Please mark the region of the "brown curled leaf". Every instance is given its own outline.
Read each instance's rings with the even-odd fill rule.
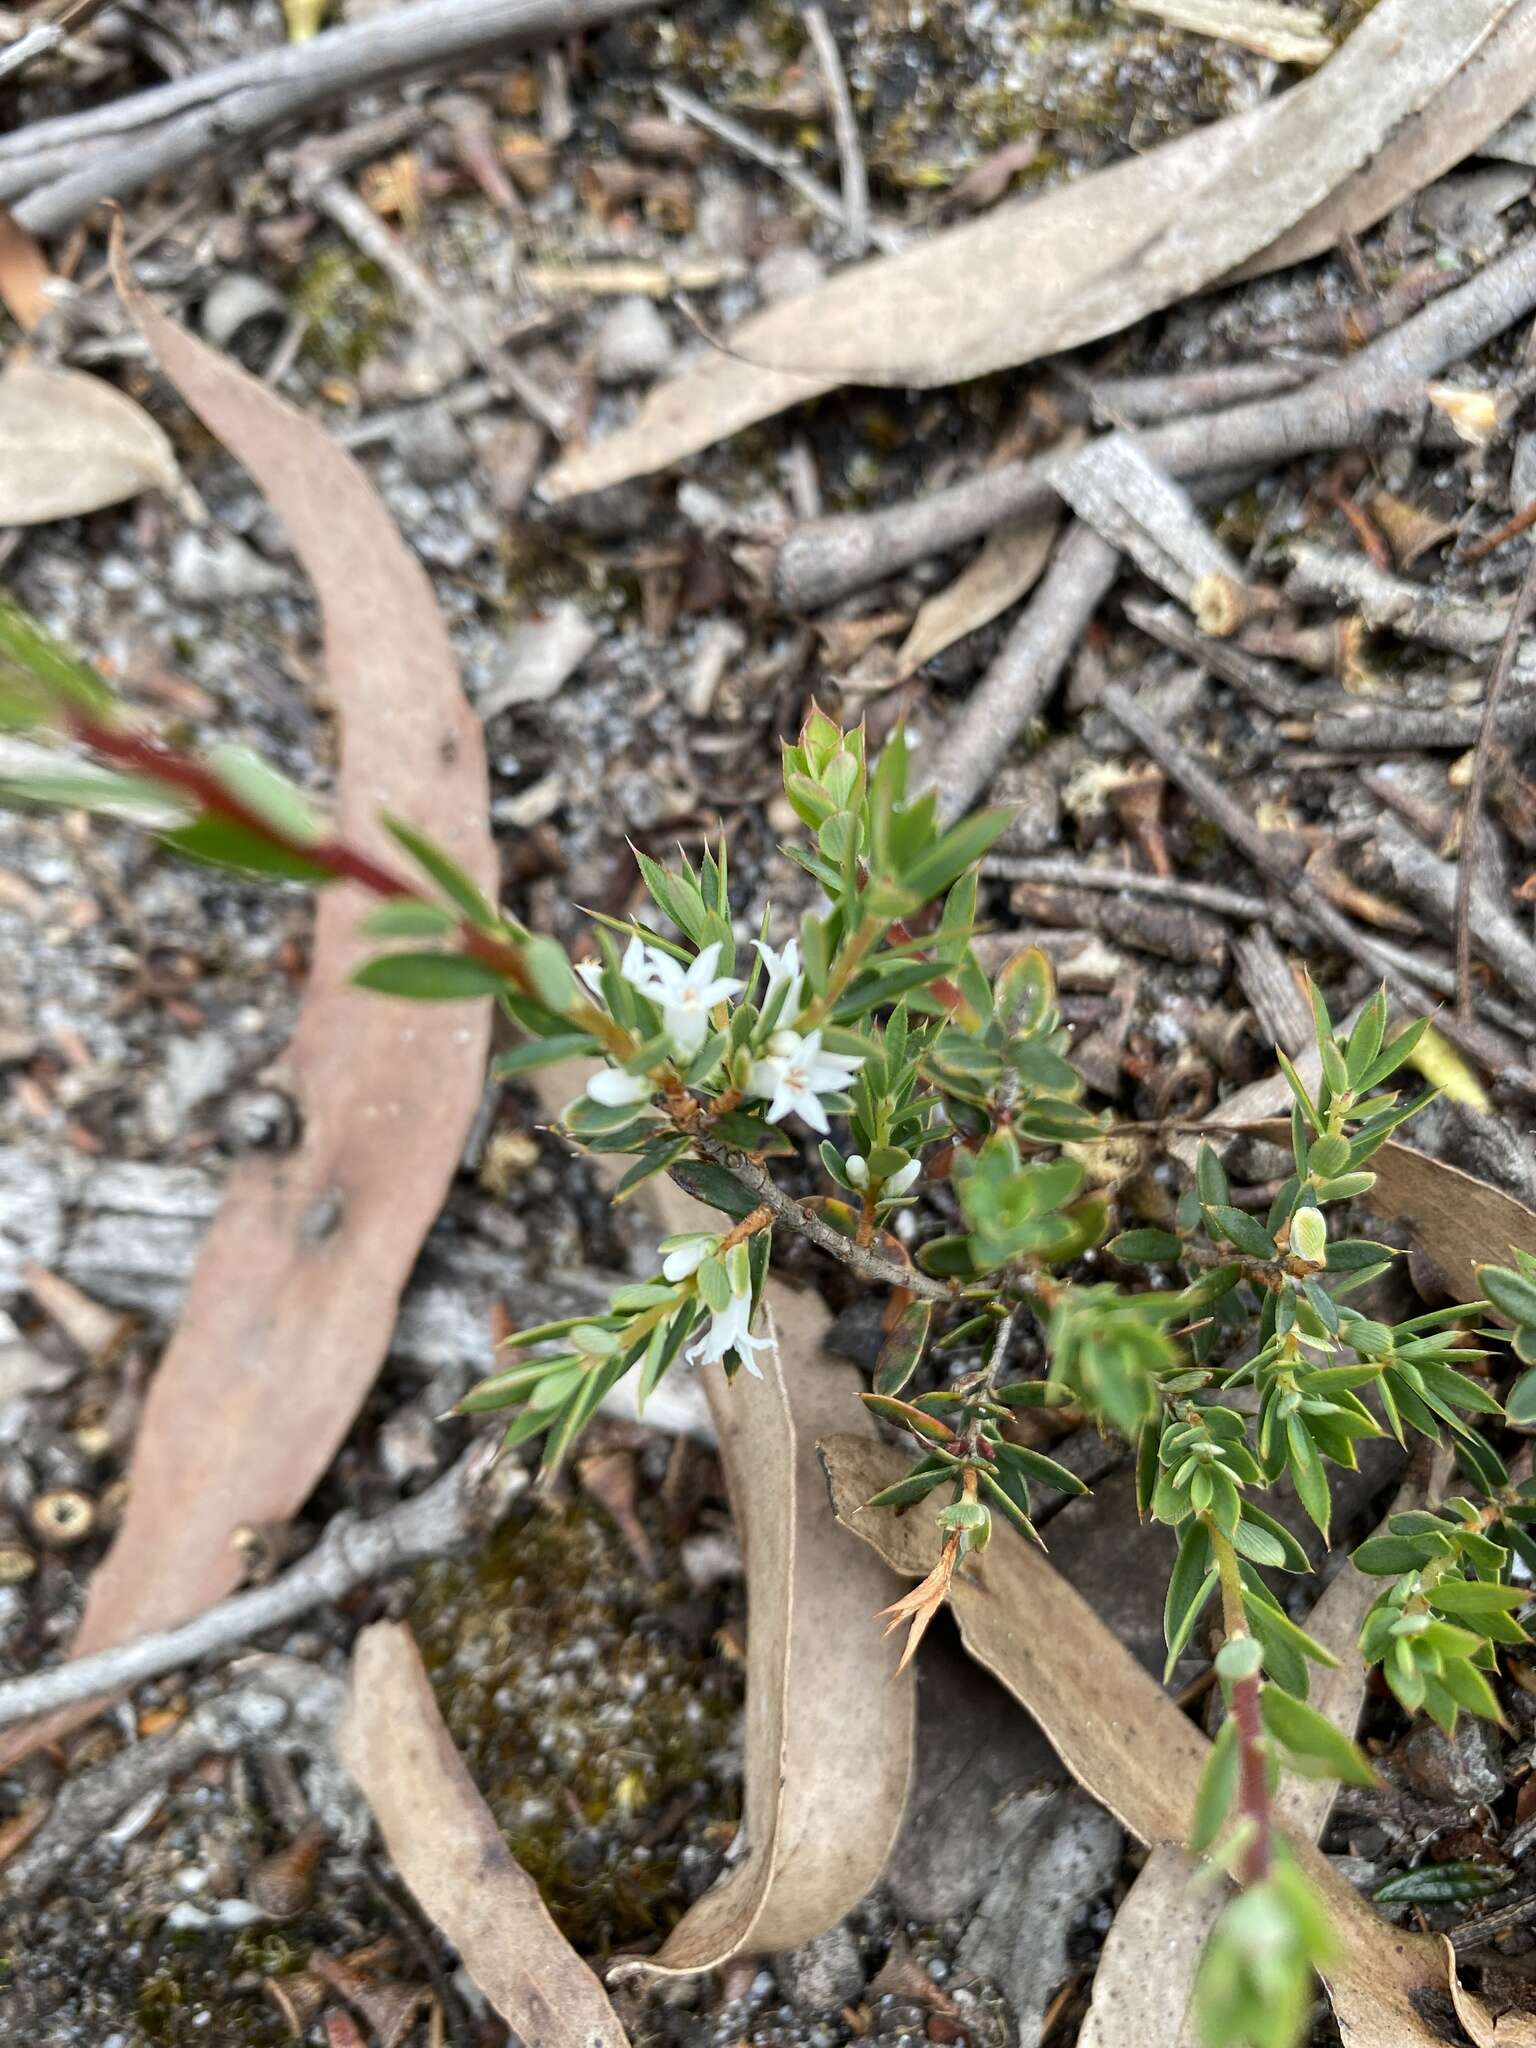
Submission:
[[[279,1158],[249,1158],[234,1169],[189,1286],[181,1321],[152,1380],[130,1466],[128,1505],[114,1545],[94,1576],[74,1649],[83,1654],[183,1620],[230,1592],[241,1572],[235,1530],[287,1521],[306,1498],[344,1438],[390,1344],[400,1292],[455,1170],[483,1082],[490,1024],[486,1003],[421,1006],[383,1000],[349,985],[363,954],[360,895],[338,886],[320,899],[309,982],[284,1067],[303,1122],[298,1147]],[[399,855],[377,820],[384,810],[412,819],[486,888],[495,880],[482,735],[462,693],[450,644],[429,583],[361,468],[312,421],[161,313],[125,280],[124,299],[169,380],[264,491],[314,584],[323,615],[327,682],[341,718],[337,826],[344,835],[393,863]],[[91,1714],[89,1706],[13,1731],[0,1745],[1,1765]]]
[[[899,1830],[911,1767],[915,1693],[912,1673],[895,1678],[896,1649],[882,1642],[871,1616],[903,1589],[877,1558],[858,1555],[857,1570],[828,1510],[815,1445],[825,1431],[859,1425],[861,1374],[823,1349],[828,1314],[818,1298],[771,1277],[764,1294],[775,1344],[760,1356],[761,1380],[741,1374],[732,1385],[714,1368],[703,1375],[747,1570],[748,1627],[744,1818],[745,1853],[683,1918],[656,1956],[621,1967],[641,1974],[688,1975],[719,1967],[735,1955],[797,1946],[838,1922],[878,1880]],[[658,1176],[638,1193],[659,1235],[728,1227],[728,1221]],[[537,1077],[545,1104],[560,1106],[581,1090],[588,1068],[549,1068]]]

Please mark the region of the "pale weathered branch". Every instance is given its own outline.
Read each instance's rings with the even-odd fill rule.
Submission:
[[[481,1441],[424,1492],[366,1523],[338,1516],[305,1559],[269,1584],[239,1593],[182,1624],[50,1669],[0,1683],[0,1727],[110,1693],[236,1647],[326,1601],[338,1601],[358,1585],[458,1547],[493,1524],[526,1476],[512,1460],[493,1465],[494,1447]]]

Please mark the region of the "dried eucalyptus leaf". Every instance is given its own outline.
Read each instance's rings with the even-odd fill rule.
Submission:
[[[26,359],[12,364],[0,375],[0,525],[29,526],[87,513],[131,499],[150,487],[174,492],[179,479],[175,455],[164,432],[137,403],[100,378],[76,370],[49,368]]]

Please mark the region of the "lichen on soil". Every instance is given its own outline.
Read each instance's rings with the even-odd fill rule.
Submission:
[[[717,1873],[739,1812],[741,1668],[720,1654],[699,1656],[699,1610],[674,1566],[653,1582],[644,1576],[605,1514],[583,1501],[523,1506],[476,1559],[423,1567],[409,1616],[450,1732],[518,1860],[537,1881],[555,1919],[582,1954],[597,1958],[631,1946],[654,1947]]]

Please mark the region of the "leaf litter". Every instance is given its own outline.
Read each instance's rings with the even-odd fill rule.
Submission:
[[[137,402],[106,381],[84,371],[38,362],[25,342],[14,349],[0,375],[0,526],[28,526],[97,511],[156,488],[172,494],[180,487],[179,469],[169,437]],[[55,276],[36,242],[0,207],[0,300],[25,334],[32,334],[53,307],[48,288]]]
[[[1328,64],[1280,97],[1028,201],[1008,205],[931,237],[914,250],[851,267],[816,290],[751,318],[729,336],[729,347],[650,392],[633,424],[593,446],[568,451],[540,482],[543,495],[555,501],[660,469],[764,418],[847,382],[926,387],[974,378],[1102,337],[1224,278],[1287,265],[1376,219],[1466,155],[1536,92],[1536,0],[1447,0],[1430,10],[1413,0],[1381,0]]]
[[[481,1091],[489,1038],[487,1005],[408,1013],[349,985],[367,949],[353,895],[336,888],[318,903],[310,978],[285,1065],[303,1123],[298,1147],[274,1160],[254,1155],[237,1165],[199,1256],[180,1321],[151,1384],[132,1457],[128,1503],[113,1546],[92,1579],[74,1650],[81,1655],[185,1619],[230,1592],[242,1570],[235,1531],[290,1520],[332,1460],[375,1376],[390,1340],[401,1290],[454,1174]],[[494,879],[482,733],[463,696],[450,644],[428,580],[362,470],[315,423],[180,327],[124,279],[122,295],[167,378],[264,491],[314,584],[323,617],[327,679],[341,718],[336,819],[347,837],[387,858],[394,852],[378,820],[381,808],[411,817],[485,887]],[[18,1729],[0,1743],[0,1764],[12,1763],[97,1710],[87,1705]]]

